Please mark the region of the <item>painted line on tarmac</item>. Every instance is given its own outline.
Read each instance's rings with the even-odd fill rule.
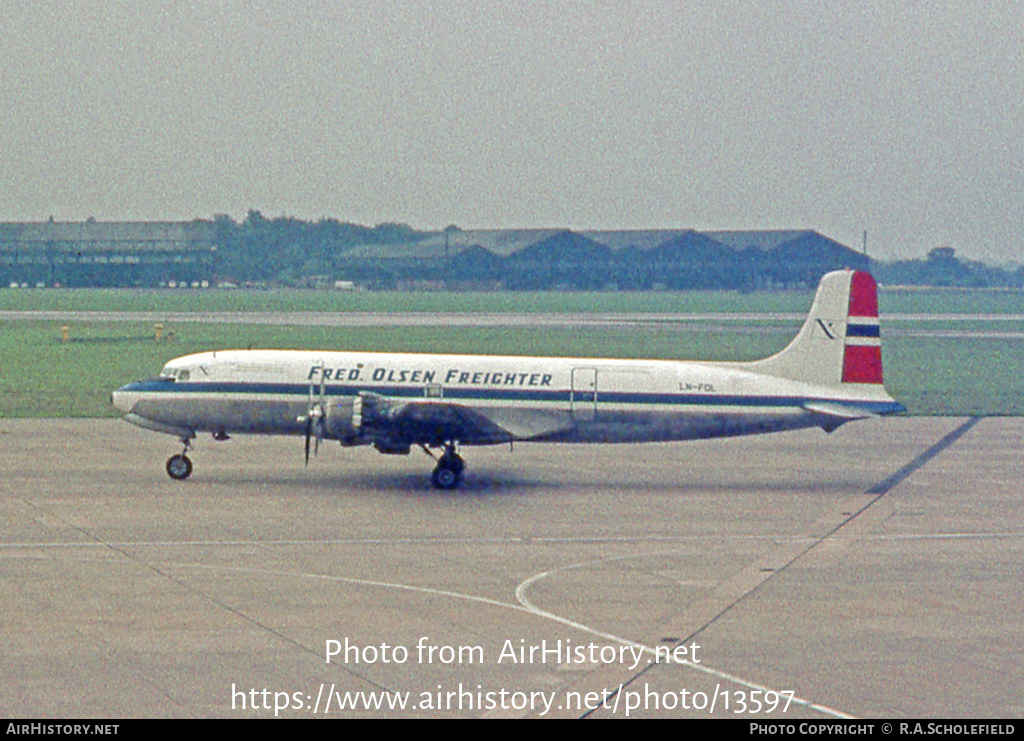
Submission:
[[[592,628],[588,626],[539,608],[527,599],[526,592],[531,585],[553,574],[575,569],[586,568],[600,564],[633,559],[679,555],[674,550],[661,553],[647,553],[602,559],[569,565],[534,575],[518,585],[515,591],[516,600],[530,612],[539,616],[642,651],[655,657],[653,662],[649,660],[647,665],[635,673],[623,665],[613,664],[608,667],[618,674],[625,673],[623,677],[608,678],[608,671],[594,672],[584,680],[588,686],[580,691],[582,695],[589,690],[606,694],[604,702],[617,695],[617,691],[607,691],[608,686],[621,688],[635,680],[648,669],[657,664],[658,653],[656,648]],[[752,691],[773,692],[783,697],[779,691],[754,682],[713,668],[689,661],[673,661],[678,664],[721,680],[731,682]],[[791,703],[838,718],[849,719],[856,717],[833,708],[793,695]],[[587,717],[594,711],[590,711],[578,717]],[[575,717],[570,714],[563,717]],[[616,679],[624,680],[617,683]],[[571,691],[571,687],[564,690]]]
[[[914,459],[890,476],[866,491],[867,494],[884,495],[953,444],[977,424],[984,417],[972,417],[945,436]]]
[[[841,532],[852,535],[854,540],[862,538],[876,520],[890,514],[880,503],[892,489],[952,445],[971,429],[982,418],[972,417],[939,440],[893,474],[861,494],[848,498],[810,527],[823,535],[790,541],[757,558],[730,578],[722,582],[704,599],[698,601],[662,626],[664,635],[686,635],[680,640],[673,641],[675,645],[686,645],[717,622],[741,602],[759,590],[764,584],[796,563]],[[636,681],[650,669],[649,665],[641,670],[624,672],[620,666],[596,671],[586,680],[590,684],[624,687]],[[801,699],[800,705],[837,717],[855,717],[829,707]],[[517,599],[524,604],[526,587],[559,570],[540,573],[523,582],[517,590]],[[758,687],[755,683],[744,683],[749,687]],[[545,615],[551,614],[530,605]],[[586,564],[580,564],[569,568],[580,568]],[[870,509],[872,516],[864,516]]]
[[[624,544],[701,542],[705,541],[728,542],[810,543],[815,540],[812,536],[764,535],[736,534],[732,535],[714,534],[693,536],[577,537],[493,538],[457,537],[320,539],[252,540],[208,540],[174,541],[147,540],[141,541],[67,541],[63,542],[41,541],[28,541],[0,543],[0,555],[5,551],[67,549],[106,549],[112,547],[157,548],[246,548],[256,546],[263,548],[314,545],[318,546],[371,545],[390,546],[399,545],[485,545],[489,544],[538,545],[569,543],[601,544],[606,543]],[[940,532],[909,534],[888,534],[865,536],[865,540],[879,541],[949,539],[999,539],[1024,537],[1024,531],[995,531],[991,532]],[[41,555],[25,557],[46,557]]]

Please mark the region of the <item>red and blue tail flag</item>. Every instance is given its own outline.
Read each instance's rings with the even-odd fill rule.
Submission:
[[[843,360],[842,383],[882,384],[883,380],[876,282],[870,274],[858,271],[853,274],[850,289],[848,316]]]

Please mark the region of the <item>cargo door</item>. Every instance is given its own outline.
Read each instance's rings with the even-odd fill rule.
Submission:
[[[570,407],[573,420],[580,422],[593,422],[596,416],[598,395],[597,388],[597,368],[589,367],[577,367],[572,369],[571,381]]]

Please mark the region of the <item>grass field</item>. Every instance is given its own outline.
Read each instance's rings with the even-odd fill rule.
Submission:
[[[748,360],[766,356],[784,347],[798,329],[799,322],[738,322],[727,330],[669,326],[643,331],[615,328],[333,328],[181,323],[166,323],[164,332],[172,338],[155,341],[153,323],[71,323],[69,341],[61,341],[61,322],[23,320],[0,323],[0,417],[112,416],[109,391],[132,380],[154,375],[168,359],[193,352],[235,347],[667,358],[715,360]],[[900,329],[1024,331],[1024,295],[1010,292],[883,291],[881,313],[1004,314],[1007,319],[997,322],[882,322],[887,389],[914,414],[1024,414],[1024,386],[1019,369],[1024,367],[1024,340],[1010,337],[909,336]],[[193,311],[345,310],[330,302],[354,302],[347,311],[429,311],[443,305],[447,311],[658,312],[806,312],[812,293],[756,294],[695,293],[691,294],[342,294],[307,292],[150,292],[147,296],[131,291],[5,291],[0,291],[0,309],[53,310]]]

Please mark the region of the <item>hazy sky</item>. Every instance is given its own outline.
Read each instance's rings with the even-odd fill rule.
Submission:
[[[422,229],[518,227],[756,229],[809,227],[857,248],[866,229],[871,254],[885,259],[923,256],[931,247],[950,246],[971,259],[1024,261],[1024,1],[813,0],[593,2],[233,1],[0,0],[0,220],[179,220],[225,213],[240,221],[249,209],[307,219],[330,217],[367,224],[398,220]]]

